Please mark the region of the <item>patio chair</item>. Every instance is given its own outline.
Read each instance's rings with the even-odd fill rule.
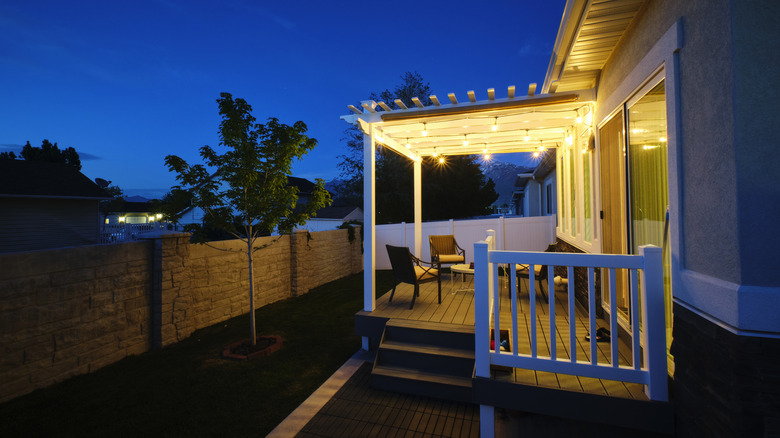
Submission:
[[[465,263],[465,250],[458,245],[453,235],[429,235],[430,250],[432,263],[436,265],[440,271],[443,264],[458,264]]]
[[[542,285],[547,283],[548,275],[548,267],[545,265],[534,265],[534,275],[535,279],[538,283],[539,287],[538,289],[544,298],[547,301],[547,295],[550,291],[545,292]],[[518,292],[519,294],[520,283],[520,279],[524,278],[530,280],[530,276],[529,267],[524,265],[518,265],[516,272]],[[521,266],[525,266],[525,267],[521,269]],[[529,293],[530,291],[530,283],[529,285]]]
[[[439,274],[439,270],[433,268],[433,264],[421,260],[412,255],[409,248],[386,245],[394,276],[396,281],[414,285],[414,290],[410,309],[412,309],[416,298],[419,294],[419,285],[427,282],[438,281],[438,303],[441,304],[441,279]],[[393,287],[389,301],[392,302],[393,297],[396,289],[397,283]],[[427,264],[431,267],[424,267],[420,264]]]

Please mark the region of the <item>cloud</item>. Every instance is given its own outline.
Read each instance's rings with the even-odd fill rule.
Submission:
[[[23,145],[19,144],[0,144],[0,152],[11,152],[20,153],[23,147]]]
[[[77,151],[80,159],[82,161],[88,161],[99,160],[103,159],[103,157],[84,152],[81,152]]]

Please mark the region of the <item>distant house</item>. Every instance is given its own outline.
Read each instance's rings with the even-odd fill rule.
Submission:
[[[318,211],[316,217],[312,217],[305,225],[298,227],[298,229],[307,230],[311,232],[333,230],[345,223],[352,221],[363,221],[363,211],[360,207],[348,206],[338,206],[336,207],[327,207]]]
[[[518,174],[513,195],[514,215],[527,217],[536,216],[553,216],[557,214],[556,201],[557,182],[556,177],[556,149],[551,149],[545,152],[537,166],[532,172]]]
[[[306,179],[292,176],[287,176],[288,186],[295,186],[298,190],[298,205],[305,205],[311,197],[316,184]],[[182,226],[194,224],[202,224],[204,217],[204,211],[199,207],[189,207],[182,212],[182,215],[178,223]]]
[[[133,196],[131,197],[126,197],[121,205],[106,212],[105,224],[117,224],[121,223],[134,224],[144,224],[152,222],[156,222],[161,219],[161,215],[151,212],[151,205],[149,200],[140,196]]]
[[[4,253],[96,244],[100,242],[100,220],[99,201],[111,198],[106,192],[77,170],[66,164],[16,160],[0,160],[0,252]]]

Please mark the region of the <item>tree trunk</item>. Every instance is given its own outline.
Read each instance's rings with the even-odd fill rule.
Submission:
[[[248,265],[249,273],[249,292],[250,290],[249,303],[250,311],[249,311],[251,335],[250,336],[252,346],[256,345],[256,330],[255,319],[254,296],[253,264],[252,247],[252,242],[249,238],[247,242],[248,248],[247,252],[248,256],[249,267]]]

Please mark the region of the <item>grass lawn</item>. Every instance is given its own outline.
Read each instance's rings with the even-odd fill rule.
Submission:
[[[265,436],[360,348],[360,340],[354,333],[353,315],[363,307],[363,278],[361,273],[316,288],[304,296],[268,305],[256,311],[258,334],[277,334],[283,337],[284,347],[271,356],[244,362],[227,361],[220,358],[221,349],[231,342],[248,337],[248,314],[195,332],[190,338],[162,350],[128,358],[87,375],[78,376],[0,405],[0,437],[41,436]],[[392,287],[391,271],[379,271],[377,277],[377,291],[382,293]]]

